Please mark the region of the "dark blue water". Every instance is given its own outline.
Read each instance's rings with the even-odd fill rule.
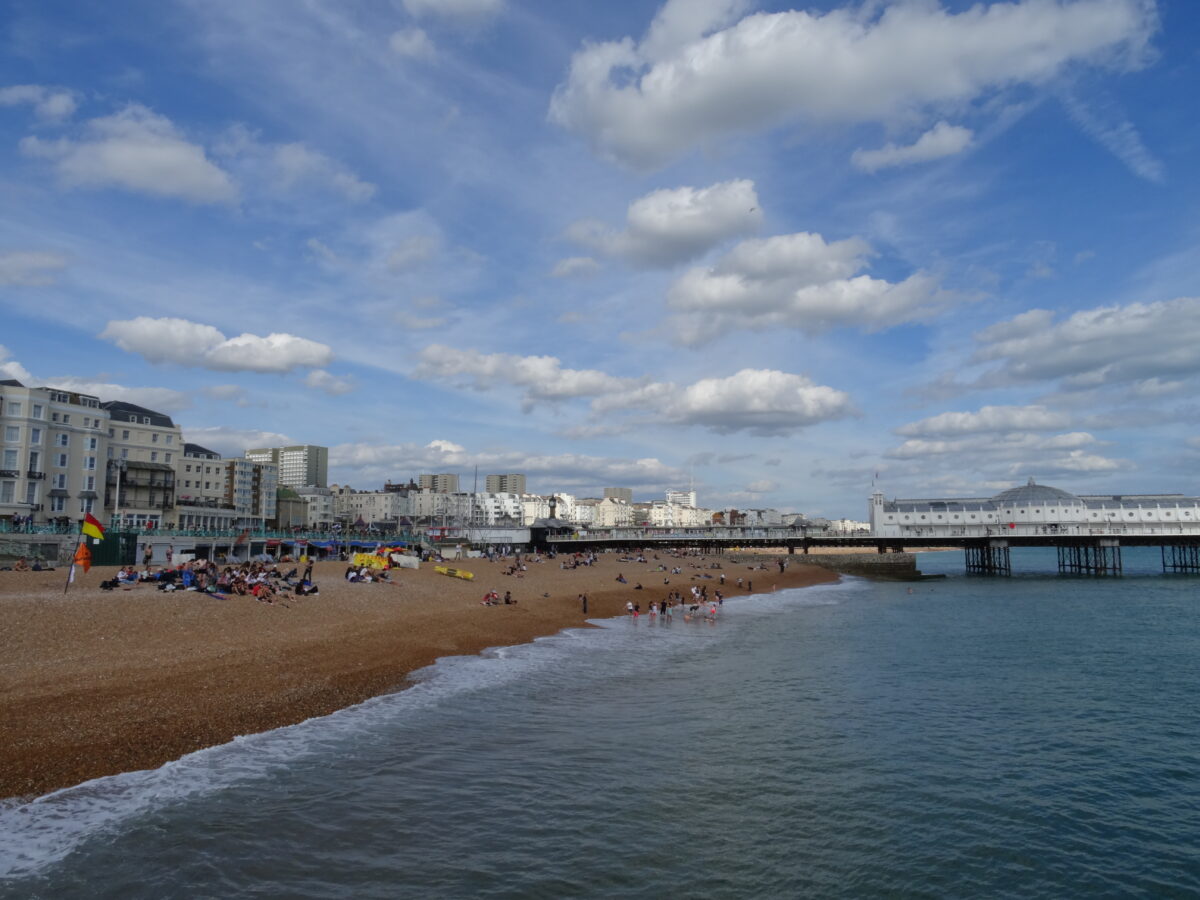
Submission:
[[[292,896],[297,897],[927,897],[1200,896],[1200,578],[1155,575],[1159,557],[1126,551],[1124,579],[1060,578],[1044,553],[1014,554],[1014,579],[963,578],[959,553],[922,556],[922,569],[955,573],[945,580],[911,585],[858,582],[727,602],[716,624],[617,621],[477,657],[443,660],[414,688],[320,720],[195,754],[160,770],[105,779],[0,813],[0,895],[28,897]]]

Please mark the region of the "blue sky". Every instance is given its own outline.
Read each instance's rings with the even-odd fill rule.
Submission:
[[[814,3],[678,0],[662,4],[483,0],[78,3],[12,0],[0,34],[0,373],[29,383],[63,385],[169,412],[191,440],[230,454],[264,443],[318,443],[331,447],[331,479],[365,489],[430,471],[526,472],[531,490],[594,495],[604,486],[631,486],[639,500],[694,483],[701,504],[861,516],[874,479],[889,496],[988,495],[1029,477],[1081,492],[1199,491],[1196,386],[1200,368],[1200,225],[1196,175],[1199,10],[1184,0],[1055,0]]]

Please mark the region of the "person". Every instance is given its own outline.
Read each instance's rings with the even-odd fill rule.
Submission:
[[[169,568],[172,564],[173,556],[173,544],[169,544],[166,553],[166,563]]]
[[[13,566],[13,571],[24,572],[30,570],[25,556],[21,556]]]
[[[506,591],[504,597],[503,601],[505,605],[512,605],[518,602],[512,598],[510,591]]]
[[[627,581],[623,574],[624,573],[619,573],[616,579],[616,581],[623,584],[627,583]]]
[[[144,545],[143,558],[143,565],[148,568],[150,566],[152,559],[152,547],[148,542]]]
[[[634,607],[632,601],[627,601],[626,608],[628,614],[633,616]]]
[[[586,594],[580,594],[579,598],[581,602],[582,609],[582,613],[586,615],[588,611],[588,600]]]

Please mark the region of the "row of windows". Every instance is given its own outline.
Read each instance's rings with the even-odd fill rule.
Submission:
[[[1161,512],[1164,518],[1172,518],[1172,511],[1168,510]],[[1192,511],[1186,509],[1180,513],[1184,517],[1192,517]],[[1091,518],[1096,519],[1100,518],[1101,512],[1091,512]],[[990,521],[999,518],[994,514],[989,513],[986,517]],[[1108,511],[1107,516],[1111,518],[1119,514],[1115,511]],[[1129,511],[1126,516],[1130,518],[1136,517],[1137,512]],[[960,520],[960,514],[952,514],[951,520]],[[891,515],[887,517],[887,522],[895,522],[895,516]],[[911,521],[913,516],[903,515],[903,521]],[[939,514],[934,517],[938,520],[945,520],[944,514]],[[977,518],[976,514],[971,514],[967,517],[972,521]],[[922,521],[927,520],[927,516],[923,514],[917,518]],[[1012,511],[1010,510],[1005,512],[1011,515]],[[1019,512],[1025,513],[1024,509]],[[1145,510],[1146,513],[1152,510]]]

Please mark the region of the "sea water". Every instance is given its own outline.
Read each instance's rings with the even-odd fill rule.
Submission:
[[[1200,577],[1160,575],[1158,554],[1126,550],[1124,578],[1061,577],[1046,552],[1014,553],[1014,578],[964,577],[960,553],[922,555],[921,567],[950,577],[915,584],[856,581],[726,601],[715,622],[618,619],[475,657],[447,658],[420,673],[414,687],[323,718],[196,753],[156,770],[106,778],[0,811],[0,895],[15,897],[188,897],[245,895],[303,897],[931,897],[1196,896],[1200,883]]]

